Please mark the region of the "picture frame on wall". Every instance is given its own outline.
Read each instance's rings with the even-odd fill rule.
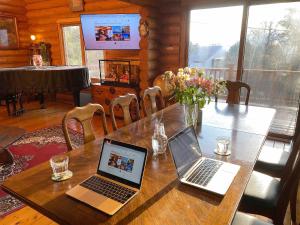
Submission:
[[[83,0],[69,0],[70,8],[70,9],[72,12],[76,12],[83,11],[84,9],[84,4]]]
[[[17,25],[17,21],[16,17],[12,16],[2,16],[1,14],[0,19],[0,49],[15,49],[19,48],[19,39]]]

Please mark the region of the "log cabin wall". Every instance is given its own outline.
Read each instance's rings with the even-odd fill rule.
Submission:
[[[176,71],[180,66],[180,59],[181,31],[182,33],[181,25],[182,21],[181,20],[181,4],[180,0],[164,0],[164,2],[160,8],[161,23],[160,26],[160,66],[159,68],[161,73],[168,70]]]
[[[69,5],[69,0],[46,0],[48,1],[40,0],[25,0],[26,4],[27,13],[28,21],[31,33],[37,35],[37,42],[43,41],[51,44],[51,49],[52,65],[62,65],[61,48],[60,43],[58,28],[58,23],[57,21],[69,18],[79,18],[80,14],[123,13],[139,13],[140,7],[132,4],[119,1],[112,0],[108,1],[94,0],[85,0],[84,11],[80,12],[71,12]],[[124,51],[117,51],[120,53],[117,58],[126,58],[128,52]],[[131,58],[133,54],[139,55],[137,51],[130,53]],[[115,58],[116,54],[112,53]]]
[[[19,37],[19,48],[14,50],[0,50],[0,67],[14,67],[28,65],[29,63],[28,49],[30,41],[29,38],[28,25],[26,16],[25,1],[23,0],[0,0],[0,15],[16,16],[17,20],[17,24]]]
[[[149,32],[148,36],[144,37],[141,37],[140,45],[141,49],[139,55],[141,61],[140,66],[140,77],[142,78],[140,82],[140,87],[142,90],[152,85],[154,79],[159,73],[160,57],[160,24],[159,26],[160,16],[158,8],[148,7],[144,7],[141,11],[141,21],[147,21]]]
[[[44,41],[51,44],[51,56],[53,65],[62,65],[63,63],[61,52],[62,51],[59,37],[58,26],[58,21],[59,21],[69,18],[79,18],[80,14],[132,13],[141,13],[142,19],[146,19],[150,21],[150,28],[149,43],[142,40],[141,43],[141,50],[105,51],[105,58],[110,59],[139,59],[141,63],[141,73],[140,75],[141,81],[140,85],[142,89],[149,86],[151,78],[157,75],[158,68],[157,64],[158,46],[155,42],[158,42],[156,32],[156,22],[157,16],[152,8],[147,6],[141,6],[126,2],[114,0],[84,0],[84,11],[80,12],[72,12],[69,7],[69,0],[25,0],[26,5],[29,28],[31,34],[35,34],[37,38],[36,42]]]

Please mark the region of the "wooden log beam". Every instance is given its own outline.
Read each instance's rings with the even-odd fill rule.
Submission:
[[[159,4],[159,0],[121,0],[121,1],[130,3],[142,6],[146,6],[157,7]]]

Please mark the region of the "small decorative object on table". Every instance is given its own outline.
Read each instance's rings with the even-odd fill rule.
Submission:
[[[38,67],[42,67],[43,66],[43,62],[42,57],[41,55],[33,55],[32,59],[33,63],[34,66],[38,68]]]
[[[52,166],[53,173],[51,178],[55,181],[61,181],[66,180],[72,177],[73,175],[73,173],[69,170],[68,169],[69,157],[65,155],[57,155],[52,157],[51,156],[50,162],[51,168]]]
[[[168,137],[166,136],[165,131],[164,124],[160,122],[156,122],[155,125],[154,133],[152,137],[152,142],[153,154],[155,158],[158,154],[162,154],[166,152],[167,145],[168,141]]]
[[[172,87],[174,91],[176,100],[180,103],[184,105],[185,117],[185,121],[187,126],[193,125],[196,126],[197,122],[201,124],[202,117],[202,113],[201,109],[207,104],[211,101],[211,97],[217,94],[225,89],[225,83],[223,80],[222,82],[211,77],[206,76],[203,70],[196,68],[191,68],[188,67],[184,68],[180,68],[176,76],[172,71],[166,71],[163,76],[163,79],[168,80]]]

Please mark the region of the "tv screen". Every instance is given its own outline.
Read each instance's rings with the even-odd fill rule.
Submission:
[[[93,15],[81,15],[81,21],[83,34],[86,50],[90,50],[121,49],[139,49],[140,36],[139,33],[139,28],[140,14],[95,14]]]

